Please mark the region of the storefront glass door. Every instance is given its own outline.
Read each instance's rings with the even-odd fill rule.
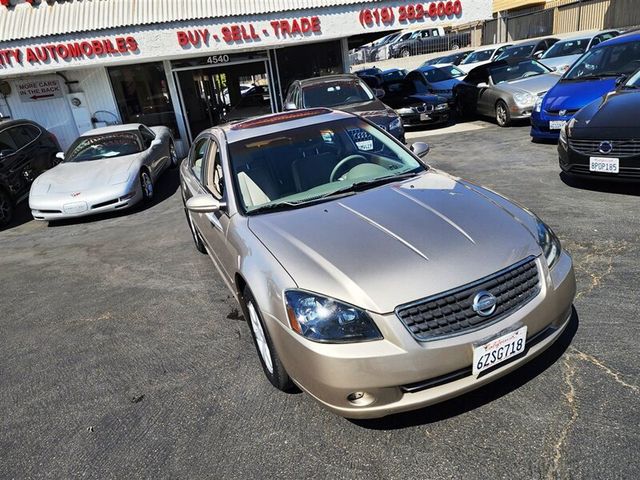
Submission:
[[[192,139],[205,129],[225,122],[244,119],[250,117],[274,112],[270,90],[268,70],[268,66],[265,60],[219,66],[208,66],[200,68],[190,68],[177,71],[176,75],[189,131]]]

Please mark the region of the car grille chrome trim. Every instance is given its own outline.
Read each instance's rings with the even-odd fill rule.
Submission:
[[[579,110],[580,109],[568,109],[566,110],[545,110],[546,113],[550,115],[557,116],[564,116],[564,117],[568,116],[572,116],[576,114]],[[560,115],[560,111],[564,111],[564,115]]]
[[[418,106],[414,107],[414,110],[418,113],[430,113],[434,111],[434,105],[424,104],[422,106]]]
[[[394,312],[415,339],[421,342],[430,341],[463,334],[485,327],[518,310],[538,295],[541,290],[539,273],[535,256],[528,258],[494,274],[461,287],[397,307]],[[480,290],[488,291],[497,298],[497,308],[491,316],[483,317],[473,310],[473,299]]]
[[[603,156],[603,155],[615,157],[630,157],[640,155],[640,140],[633,139],[625,140],[588,140],[569,138],[569,145],[571,149],[580,154],[592,156]],[[604,153],[599,150],[602,143],[611,143],[612,149],[610,152]]]

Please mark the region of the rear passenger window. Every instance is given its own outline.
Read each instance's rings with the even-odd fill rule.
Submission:
[[[204,159],[207,149],[209,143],[208,139],[205,138],[200,140],[195,144],[190,162],[191,169],[196,178],[202,183],[203,175],[203,169]]]
[[[21,148],[35,140],[40,134],[40,130],[32,125],[20,125],[9,129],[10,134],[16,144],[17,148]]]

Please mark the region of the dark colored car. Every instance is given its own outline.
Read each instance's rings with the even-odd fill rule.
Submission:
[[[443,34],[442,28],[429,28],[420,30],[408,39],[394,43],[389,48],[389,58],[408,57],[414,55],[426,54],[457,49],[470,46],[471,42],[471,36],[469,32]]]
[[[367,119],[400,140],[404,142],[404,130],[401,119],[395,111],[383,103],[377,96],[384,96],[384,91],[380,89],[372,90],[363,79],[351,74],[340,74],[295,81],[289,87],[285,100],[285,110],[289,110],[322,107],[332,108],[357,114]]]
[[[422,77],[420,73],[415,71],[409,73],[406,77],[382,83],[385,93],[384,99],[386,104],[395,109],[402,120],[403,127],[409,127],[447,123],[450,119],[450,107],[445,97],[430,93],[428,87],[422,83]]]
[[[548,38],[540,39],[523,42],[513,45],[505,49],[495,60],[495,61],[519,58],[530,58],[539,59],[552,46],[560,40],[558,38],[550,37]]]
[[[438,57],[426,61],[420,66],[439,65],[453,65],[457,66],[469,56],[474,51],[470,50],[462,52],[458,52],[450,55]]]
[[[439,67],[431,66],[421,67],[411,72],[407,75],[407,79],[414,83],[417,92],[426,92],[442,96],[451,101],[453,97],[453,89],[467,74],[453,65]]]
[[[353,72],[356,76],[362,77],[377,76],[382,74],[382,70],[380,68],[376,67],[373,67],[369,68],[363,69]]]
[[[561,130],[558,148],[560,169],[566,173],[572,175],[619,179],[631,179],[640,180],[640,125],[638,121],[638,112],[640,112],[640,69],[613,92],[605,95],[581,109]]]
[[[16,204],[28,197],[31,184],[38,175],[59,163],[56,155],[61,149],[55,137],[43,127],[34,122],[27,120],[15,120],[0,123],[0,227],[5,226],[11,221]]]

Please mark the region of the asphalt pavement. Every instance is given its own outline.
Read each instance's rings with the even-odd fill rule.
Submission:
[[[426,139],[433,148],[427,160],[435,167],[489,187],[529,207],[551,225],[575,260],[579,291],[570,328],[554,347],[525,367],[484,388],[437,406],[374,421],[352,422],[325,411],[304,393],[284,394],[273,389],[261,371],[247,326],[209,259],[195,251],[184,217],[175,169],[163,176],[155,204],[135,211],[48,226],[32,221],[24,204],[12,226],[0,232],[0,478],[124,478],[321,479],[431,478],[479,479],[638,478],[640,470],[640,323],[639,319],[640,189],[637,185],[570,182],[559,175],[555,145],[531,143],[526,125],[505,129],[479,120],[459,129],[410,133],[411,140]]]

